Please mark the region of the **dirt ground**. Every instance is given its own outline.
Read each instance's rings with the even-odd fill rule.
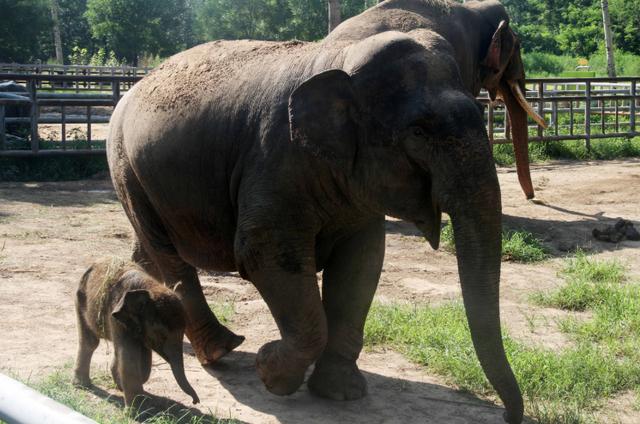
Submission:
[[[0,183],[0,366],[24,378],[36,378],[74,360],[77,339],[72,295],[82,273],[95,258],[107,255],[128,256],[131,242],[130,227],[108,180],[88,180],[62,183]],[[291,397],[277,397],[266,392],[254,369],[255,353],[262,344],[279,336],[266,306],[251,284],[232,274],[201,275],[210,302],[234,302],[236,311],[230,328],[248,338],[238,351],[227,356],[215,369],[203,369],[187,348],[187,375],[203,401],[198,410],[251,423],[500,423],[502,410],[488,402],[460,392],[392,351],[381,349],[363,352],[359,364],[368,379],[370,396],[355,402],[333,402],[312,397],[304,386]],[[509,263],[503,264],[502,291],[503,320],[513,336],[554,349],[570,343],[557,328],[556,321],[564,312],[531,307],[526,298],[531,291],[550,289],[562,283],[557,273],[567,252],[580,247],[604,258],[617,258],[628,266],[630,275],[640,279],[639,242],[623,242],[617,245],[595,241],[591,236],[592,229],[622,216],[640,227],[640,160],[579,163],[557,163],[533,167],[532,174],[540,204],[525,202],[512,169],[500,169],[505,226],[514,229],[525,229],[538,235],[552,251],[553,258],[540,264],[528,265]],[[437,302],[460,297],[455,257],[444,251],[434,252],[411,224],[388,218],[387,253],[377,298],[384,301]],[[154,356],[154,369],[146,390],[189,406],[189,399],[178,388],[166,363]],[[609,413],[601,422],[640,423],[640,413],[631,410],[632,396],[623,395],[611,401],[619,413]],[[93,369],[106,371],[113,349],[103,341],[94,358]]]

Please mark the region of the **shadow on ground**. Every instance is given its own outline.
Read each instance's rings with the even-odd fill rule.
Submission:
[[[241,424],[242,422],[238,420],[221,419],[209,414],[205,414],[195,407],[190,407],[165,397],[148,394],[139,402],[138,411],[135,415],[135,421],[140,422],[144,422],[151,421],[155,418],[178,423],[191,423],[196,422],[199,424]],[[122,396],[113,394],[93,385],[89,390],[95,395],[111,403],[121,409],[125,408],[124,399]]]
[[[0,183],[0,202],[5,201],[11,201],[33,203],[45,206],[91,206],[97,204],[107,204],[118,202],[117,198],[110,180],[102,179],[98,180],[87,180],[68,182],[44,182],[24,183],[22,182]]]
[[[477,424],[502,423],[503,409],[470,394],[461,392],[439,385],[390,377],[374,373],[364,372],[369,385],[369,394],[360,400],[343,402],[328,400],[312,396],[304,385],[292,396],[280,397],[267,392],[256,373],[254,353],[238,351],[234,351],[214,366],[204,367],[206,371],[218,380],[223,387],[240,403],[264,414],[275,417],[278,422],[286,424],[311,423],[344,423],[363,424],[368,423],[439,424]],[[533,420],[526,420],[528,424]]]
[[[593,229],[614,224],[619,217],[615,216],[607,216],[605,212],[591,215],[547,204],[541,206],[565,213],[569,218],[565,220],[556,220],[503,215],[503,226],[504,230],[523,231],[531,233],[543,242],[550,254],[555,257],[563,257],[573,253],[578,249],[595,253],[617,250],[621,248],[640,248],[640,242],[625,241],[618,243],[609,243],[596,240],[592,235]],[[404,221],[386,220],[386,230],[388,234],[396,234],[407,236],[424,237],[413,223]],[[636,227],[640,228],[640,223],[635,222]]]

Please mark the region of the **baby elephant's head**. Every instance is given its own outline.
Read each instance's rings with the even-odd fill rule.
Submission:
[[[146,346],[157,353],[170,364],[174,377],[183,391],[192,397],[194,405],[199,402],[198,396],[187,380],[184,372],[183,353],[183,339],[185,328],[185,312],[178,296],[172,291],[162,286],[162,290],[152,290],[140,289],[127,291],[114,308],[112,316],[143,341]]]

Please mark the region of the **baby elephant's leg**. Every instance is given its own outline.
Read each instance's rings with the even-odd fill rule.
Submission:
[[[142,397],[145,393],[143,389],[143,384],[148,378],[150,373],[151,363],[150,359],[151,351],[139,343],[128,343],[124,346],[117,347],[116,360],[116,366],[118,377],[125,399],[125,405],[129,407],[134,406],[134,400],[137,407],[142,400]],[[135,399],[140,395],[141,399]]]
[[[86,387],[91,386],[90,373],[90,365],[92,356],[99,343],[99,339],[87,325],[80,310],[77,310],[77,315],[79,342],[78,350],[75,367],[74,374],[73,384]]]

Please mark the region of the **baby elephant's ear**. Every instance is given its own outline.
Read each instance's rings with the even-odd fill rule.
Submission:
[[[126,326],[140,326],[140,317],[145,307],[151,300],[149,291],[145,290],[132,290],[125,293],[115,307],[111,315]]]
[[[289,100],[289,115],[291,138],[292,142],[299,145],[312,155],[329,163],[332,168],[346,173],[350,172],[355,156],[360,129],[360,110],[350,76],[342,70],[335,69],[326,71],[316,75],[302,83],[292,94]]]

